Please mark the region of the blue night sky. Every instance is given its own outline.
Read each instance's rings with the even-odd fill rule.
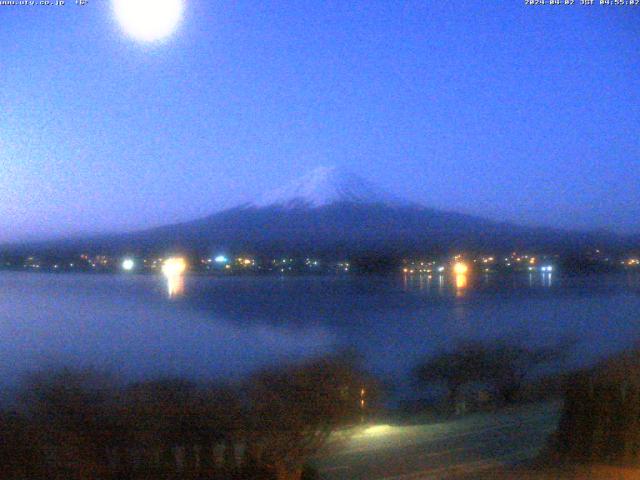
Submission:
[[[0,241],[132,229],[194,218],[245,201],[324,164],[342,166],[396,194],[427,205],[521,223],[578,228],[604,228],[640,233],[640,7],[529,7],[522,1],[434,2],[186,1],[185,15],[175,34],[159,43],[143,44],[128,37],[115,20],[109,0],[90,0],[87,6],[41,7],[0,6]]]

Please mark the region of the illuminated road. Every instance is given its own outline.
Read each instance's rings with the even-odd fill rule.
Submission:
[[[475,478],[496,468],[533,458],[556,427],[559,413],[559,403],[545,403],[496,414],[478,414],[447,422],[421,425],[399,426],[381,425],[362,430],[339,447],[335,448],[316,462],[323,479],[330,480],[407,480]]]

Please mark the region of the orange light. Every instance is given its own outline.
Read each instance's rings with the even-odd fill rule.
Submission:
[[[162,271],[165,276],[170,277],[177,276],[182,274],[186,271],[187,267],[187,263],[185,259],[181,257],[172,257],[165,260],[162,267]]]
[[[167,290],[169,298],[172,298],[180,296],[184,294],[184,287],[185,289],[184,280],[184,276],[182,275],[167,276]]]
[[[457,275],[463,275],[467,273],[468,271],[468,267],[465,263],[461,262],[457,262],[454,266],[454,273]]]

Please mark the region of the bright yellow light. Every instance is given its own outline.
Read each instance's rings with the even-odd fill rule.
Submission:
[[[454,266],[454,273],[457,275],[463,275],[467,273],[468,271],[468,267],[465,263],[461,262],[457,262]]]
[[[162,267],[162,271],[165,276],[169,277],[178,276],[182,274],[186,271],[187,267],[187,263],[185,259],[181,257],[172,257],[165,260]]]
[[[184,7],[184,0],[113,0],[113,10],[118,21],[124,30],[135,39],[147,42],[151,42],[163,39],[173,33],[182,19]]]
[[[168,294],[170,298],[182,295],[184,291],[184,277],[183,275],[187,268],[187,263],[185,259],[181,257],[170,257],[165,260],[162,266],[162,272],[167,279],[167,284]]]
[[[245,264],[243,265],[249,265],[253,262],[249,259],[244,259],[243,263]]]

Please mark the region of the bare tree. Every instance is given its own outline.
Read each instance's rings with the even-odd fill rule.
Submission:
[[[447,390],[447,397],[449,405],[453,405],[458,398],[463,386],[472,382],[477,382],[487,380],[489,376],[491,366],[488,361],[486,347],[481,342],[464,342],[451,351],[443,352],[434,355],[419,365],[415,370],[415,376],[422,385],[443,384]]]
[[[334,429],[357,421],[367,409],[372,394],[369,380],[346,357],[327,357],[301,364],[262,371],[252,376],[243,391],[222,386],[199,385],[182,379],[166,379],[119,386],[92,372],[67,369],[43,372],[29,378],[21,392],[22,409],[12,414],[0,411],[0,477],[9,479],[60,480],[178,478],[236,478],[300,480],[305,462],[323,446]]]
[[[144,448],[153,454],[146,462],[146,469],[162,471],[180,466],[184,471],[193,470],[207,471],[212,469],[213,444],[225,443],[231,451],[242,430],[243,414],[238,397],[232,389],[221,386],[210,386],[205,388],[181,379],[162,379],[135,384],[126,389],[122,398],[120,418],[123,422],[123,429],[131,432],[130,445]]]
[[[247,389],[250,406],[250,424],[252,428],[252,439],[263,453],[263,458],[270,463],[278,480],[299,480],[306,461],[324,445],[333,430],[357,422],[364,406],[362,395],[370,387],[371,381],[354,366],[352,361],[342,357],[325,357],[287,368],[282,368],[262,371],[251,377],[247,385]]]
[[[549,366],[561,362],[571,350],[573,343],[567,340],[563,340],[554,345],[546,346],[530,347],[503,342],[499,342],[486,350],[488,370],[486,377],[489,383],[494,387],[497,398],[504,403],[509,404],[515,401],[525,381],[544,366]]]
[[[442,384],[446,387],[449,405],[453,405],[458,398],[462,387],[471,383],[483,383],[492,387],[498,400],[505,403],[511,403],[515,401],[526,379],[538,371],[543,366],[558,363],[571,351],[572,341],[563,340],[554,345],[531,347],[505,341],[499,340],[491,343],[473,342],[463,342],[452,350],[436,354],[419,365],[415,371],[416,378],[422,385]]]
[[[104,446],[110,431],[110,401],[112,394],[107,377],[89,370],[61,369],[63,370],[40,372],[29,377],[23,387],[22,397],[24,408],[23,416],[28,426],[21,432],[28,435],[32,443],[31,449],[37,463],[41,463],[42,469],[41,474],[47,478],[62,479],[87,479],[105,476]]]

